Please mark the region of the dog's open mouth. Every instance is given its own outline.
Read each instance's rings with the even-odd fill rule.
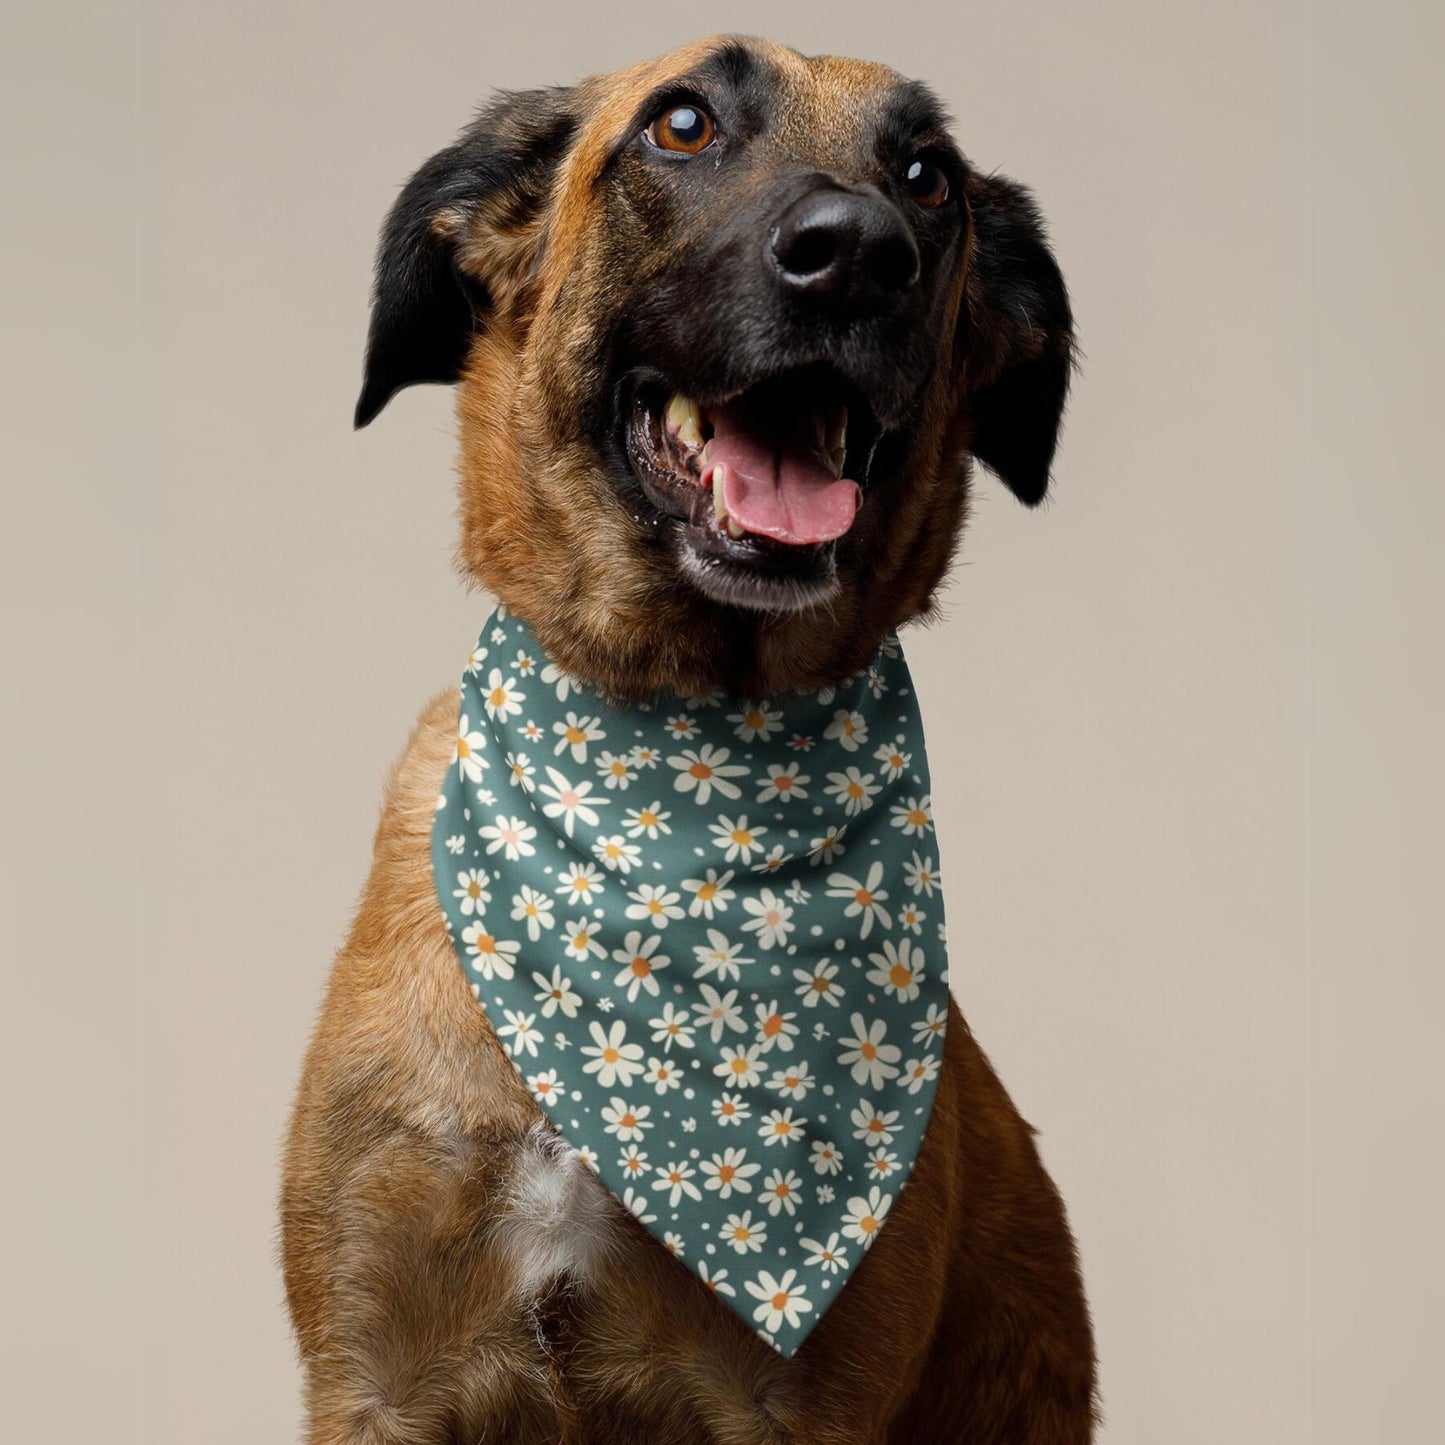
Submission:
[[[864,398],[831,373],[812,368],[773,378],[723,402],[705,403],[654,378],[635,382],[625,408],[625,444],[628,461],[648,501],[664,517],[676,520],[680,559],[688,576],[709,597],[735,605],[790,611],[826,601],[836,589],[835,543],[848,532],[862,503],[868,460],[879,429]]]

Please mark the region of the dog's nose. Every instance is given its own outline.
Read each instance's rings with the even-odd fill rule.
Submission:
[[[768,255],[786,291],[851,316],[876,315],[899,303],[918,280],[920,262],[916,243],[899,210],[879,194],[831,187],[812,191],[792,203],[777,221],[768,239]]]

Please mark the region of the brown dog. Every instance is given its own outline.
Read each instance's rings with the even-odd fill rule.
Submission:
[[[409,182],[385,227],[359,425],[411,382],[460,381],[462,550],[465,571],[527,619],[553,660],[620,697],[719,688],[748,697],[833,681],[868,661],[886,631],[929,612],[966,515],[971,457],[984,461],[1028,504],[1043,497],[1072,364],[1066,292],[1026,192],[965,163],[927,90],[877,65],[801,55],[763,41],[712,40],[575,87],[505,96]],[[304,1363],[314,1445],[468,1445],[482,1441],[1078,1443],[1092,1438],[1094,1377],[1089,1322],[1063,1208],[1018,1114],[954,1008],[936,1102],[922,1151],[885,1231],[796,1357],[782,1359],[662,1251],[548,1129],[465,984],[439,911],[428,856],[433,802],[455,746],[456,692],[428,706],[389,785],[364,902],[336,966],[300,1088],[286,1158],[282,1214],[288,1295]],[[837,539],[752,534],[698,488],[677,436],[739,396],[762,418],[849,415],[833,464],[865,482],[857,517]]]

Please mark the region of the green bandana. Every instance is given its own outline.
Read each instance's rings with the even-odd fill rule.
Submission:
[[[793,1355],[878,1234],[916,1158],[935,1096],[948,1001],[943,915],[921,721],[907,666],[891,636],[871,666],[839,687],[751,702],[716,694],[619,707],[548,662],[526,624],[500,607],[488,620],[462,681],[457,750],[439,799],[431,850],[438,897],[466,978],[526,1086],[573,1148],[656,1238],[784,1356]]]

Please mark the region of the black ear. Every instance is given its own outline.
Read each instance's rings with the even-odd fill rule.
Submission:
[[[572,91],[560,88],[505,94],[488,106],[456,143],[433,156],[408,181],[385,221],[378,255],[363,386],[355,411],[355,426],[366,426],[398,390],[416,383],[452,383],[458,379],[474,330],[492,303],[490,277],[462,269],[458,255],[479,225],[519,234],[531,228],[545,202],[549,183],[576,127],[568,104]]]
[[[1051,252],[1037,207],[1025,188],[999,177],[973,177],[967,190],[973,233],[967,289],[964,372],[971,425],[970,452],[997,474],[1024,504],[1035,506],[1046,494],[1074,362],[1073,320],[1064,280]]]

